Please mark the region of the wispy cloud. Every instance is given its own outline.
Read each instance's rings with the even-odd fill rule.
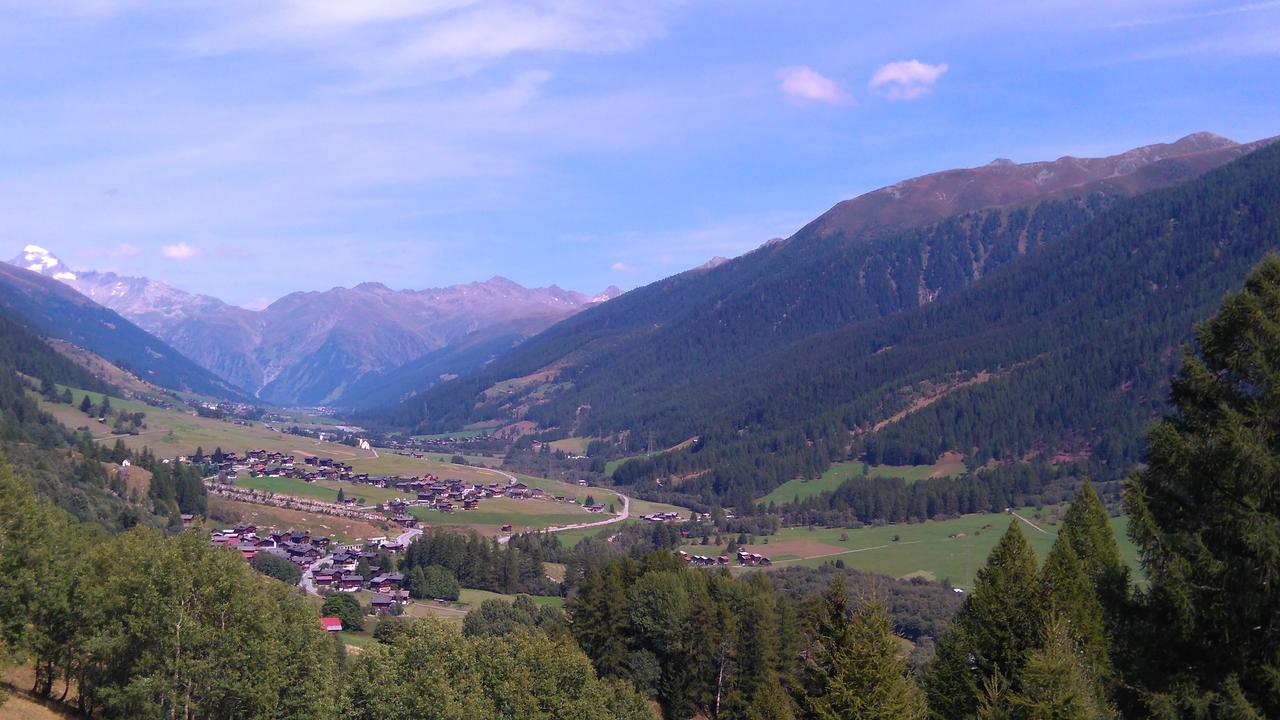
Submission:
[[[912,100],[921,98],[929,94],[937,81],[950,67],[946,64],[930,64],[912,60],[892,62],[882,66],[875,71],[869,83],[870,89],[879,94],[892,100]]]
[[[618,261],[613,263],[610,267],[611,270],[617,272],[631,273],[636,271],[636,268],[621,261]]]
[[[543,53],[608,54],[629,51],[664,33],[673,0],[617,0],[605,3],[588,0],[534,0],[528,3],[509,0],[360,0],[356,3],[330,0],[293,0],[280,4],[253,2],[232,3],[213,30],[189,42],[189,48],[200,54],[221,54],[247,50],[287,49],[319,52],[329,61],[344,64],[380,81],[414,82],[469,73],[514,55]]]
[[[184,242],[180,242],[176,244],[165,245],[161,248],[161,252],[164,257],[174,260],[188,260],[193,258],[199,254],[199,249]]]
[[[852,101],[852,96],[837,83],[807,66],[793,66],[779,70],[780,89],[783,94],[792,99],[830,104],[845,104]]]
[[[1276,10],[1280,10],[1280,0],[1268,0],[1263,2],[1257,2],[1171,14],[1137,17],[1115,23],[1115,27],[1123,28],[1164,24],[1190,21],[1235,15]]]

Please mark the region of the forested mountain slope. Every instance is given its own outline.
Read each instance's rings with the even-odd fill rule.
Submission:
[[[870,462],[921,462],[949,449],[966,453],[972,463],[1040,458],[1091,458],[1100,474],[1120,475],[1140,457],[1140,433],[1165,406],[1169,379],[1195,323],[1207,317],[1226,292],[1239,286],[1251,265],[1280,247],[1280,145],[1272,145],[1186,184],[1125,201],[1063,238],[1000,270],[956,295],[925,307],[818,336],[767,355],[722,376],[676,385],[647,397],[625,420],[635,427],[701,435],[702,440],[686,450],[624,465],[615,476],[619,481],[650,483],[657,479],[684,478],[681,491],[702,495],[758,496],[785,479],[822,468],[828,460],[865,450]],[[622,424],[605,401],[588,432]]]
[[[231,399],[243,398],[240,390],[197,365],[167,344],[116,313],[101,306],[56,279],[0,262],[0,305],[16,320],[40,334],[64,340],[85,348],[155,384],[171,389]]]
[[[132,454],[121,445],[109,450],[94,443],[87,435],[74,432],[42,410],[31,392],[42,391],[48,400],[64,402],[82,399],[58,392],[55,383],[106,393],[114,388],[94,377],[0,310],[0,464],[12,462],[20,476],[37,491],[80,520],[117,530],[141,523],[164,524],[179,508],[177,495],[184,497],[183,513],[203,505],[204,494],[199,471],[158,464],[151,453]],[[125,459],[155,472],[150,489],[143,492],[143,498],[130,494],[120,476],[108,473],[105,463],[116,464]]]
[[[1256,148],[1201,133],[1169,145],[1145,147],[1113,158],[1075,159],[1017,165],[1002,163],[917,178],[840,204],[793,236],[712,268],[687,272],[639,289],[562,322],[494,361],[482,373],[440,386],[380,419],[426,430],[452,429],[477,420],[534,420],[542,427],[585,436],[635,427],[614,422],[673,385],[693,380],[700,383],[800,339],[926,304],[951,295],[1033,249],[1055,241],[1127,196],[1190,179]],[[687,438],[661,425],[655,429],[670,445]]]

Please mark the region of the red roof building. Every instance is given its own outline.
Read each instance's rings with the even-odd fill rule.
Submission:
[[[320,621],[322,628],[327,632],[337,632],[342,630],[342,623],[339,617],[321,617]]]

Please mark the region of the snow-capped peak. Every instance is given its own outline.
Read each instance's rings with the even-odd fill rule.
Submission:
[[[43,275],[65,282],[71,282],[76,280],[76,275],[59,259],[46,249],[38,245],[27,244],[19,255],[9,263]]]

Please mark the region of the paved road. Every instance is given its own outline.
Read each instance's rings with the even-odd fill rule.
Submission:
[[[313,569],[309,568],[304,571],[300,580],[299,585],[307,595],[319,595],[318,591],[314,583]],[[327,567],[331,564],[330,559],[325,558],[317,561],[312,568],[319,569]]]
[[[630,514],[629,508],[630,498],[616,491],[612,491],[622,499],[623,507],[621,513],[613,517],[598,521],[579,523],[561,526],[554,526],[544,529],[551,533],[605,526],[621,522],[629,518]],[[498,543],[505,544],[509,539],[510,535],[503,535],[498,538]]]

